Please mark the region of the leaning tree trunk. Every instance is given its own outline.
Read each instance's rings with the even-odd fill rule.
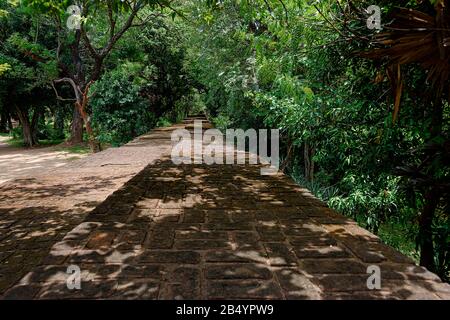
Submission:
[[[77,106],[74,106],[72,122],[71,127],[71,135],[69,141],[69,143],[74,144],[78,144],[83,142],[83,119],[80,114],[78,110]]]
[[[91,119],[86,110],[89,102],[89,90],[94,81],[91,81],[85,88],[79,100],[75,104],[82,118],[86,128],[86,132],[89,138],[89,145],[93,153],[100,152],[101,150],[101,145],[96,138],[93,130],[91,124]]]

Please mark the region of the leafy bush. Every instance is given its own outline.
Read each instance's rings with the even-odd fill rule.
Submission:
[[[160,117],[157,122],[156,125],[156,127],[166,127],[172,125],[172,123],[168,118],[164,117]]]
[[[122,145],[137,136],[148,132],[155,124],[155,119],[153,114],[148,110],[146,100],[140,96],[141,81],[137,75],[141,67],[139,64],[125,63],[119,67],[105,74],[95,85],[92,89],[94,96],[91,101],[92,112],[93,116],[92,121],[98,137],[99,141],[103,143],[109,143],[115,146]]]

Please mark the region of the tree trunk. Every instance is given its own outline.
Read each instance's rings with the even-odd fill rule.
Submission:
[[[423,191],[424,203],[424,207],[420,216],[419,215],[420,264],[432,272],[436,272],[434,257],[433,228],[432,224],[436,209],[439,205],[440,197],[440,189],[435,187],[431,187],[428,189]],[[432,120],[429,128],[430,132],[430,141],[442,135],[443,109],[442,97],[443,87],[442,87],[437,91],[441,93],[435,97],[435,101],[433,105]],[[433,151],[427,150],[425,153],[425,157],[430,157],[434,156]],[[434,168],[433,172],[427,172],[431,176],[435,176],[436,172]]]
[[[63,110],[61,105],[58,103],[57,107],[54,114],[54,125],[53,127],[56,134],[56,137],[59,139],[63,139],[65,138],[64,131],[64,110]]]
[[[0,114],[0,132],[4,133],[8,132],[7,127],[7,114],[6,110],[2,109],[1,113]]]
[[[77,107],[78,106],[74,106],[73,117],[71,127],[71,136],[69,140],[70,144],[75,144],[82,143],[83,141],[83,119],[80,114]]]
[[[92,153],[101,152],[101,145],[96,138],[93,130],[91,124],[90,116],[87,113],[86,109],[89,102],[89,91],[90,87],[94,82],[92,79],[86,86],[82,92],[81,96],[80,96],[75,104],[82,118],[86,128],[86,132],[89,138],[89,143]]]
[[[88,134],[89,140],[89,145],[93,153],[96,153],[101,151],[101,145],[96,138],[93,130],[91,125],[91,121],[86,111],[86,106],[88,102],[89,99],[87,95],[89,88],[90,87],[87,87],[84,94],[83,93],[83,98],[81,103],[76,103],[79,113],[80,113],[86,128],[86,133]]]
[[[7,125],[9,133],[11,130],[12,132],[13,127],[12,120],[11,121],[11,116],[9,113],[7,119]]]
[[[23,135],[23,141],[26,147],[32,147],[36,145],[37,144],[35,140],[34,141],[34,137],[32,134],[32,130],[29,122],[28,121],[22,122],[21,120]]]
[[[33,140],[34,142],[35,140],[35,144],[38,144],[38,135],[37,137],[38,131],[38,126],[40,115],[40,110],[35,110],[33,114],[31,125],[31,133]]]
[[[420,248],[420,265],[425,267],[429,270],[433,272],[435,271],[434,254],[434,250],[432,228],[432,224],[435,211],[437,206],[439,202],[439,191],[432,188],[425,194],[425,204],[422,212],[419,218],[419,226]]]
[[[305,142],[304,147],[304,154],[305,174],[305,178],[308,182],[312,182],[314,179],[314,162],[313,158],[315,151],[314,147],[313,147],[307,142]]]
[[[16,106],[17,114],[18,116],[22,127],[23,137],[23,141],[25,145],[25,146],[30,147],[37,145],[37,139],[36,134],[33,129],[33,123],[30,123],[29,118],[28,111],[19,110],[21,109],[17,107]],[[35,120],[35,116],[33,116],[33,122],[37,122]]]
[[[0,132],[7,133],[11,131],[13,129],[12,126],[11,116],[9,108],[4,104],[1,110],[0,119]]]

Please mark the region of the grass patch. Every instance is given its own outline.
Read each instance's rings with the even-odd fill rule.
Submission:
[[[172,122],[168,119],[164,117],[160,117],[162,118],[159,118],[156,124],[156,127],[167,127],[172,125]]]
[[[67,146],[61,146],[56,149],[58,151],[64,151],[69,153],[78,154],[88,154],[91,152],[89,146],[81,144],[77,144],[79,145]]]
[[[9,138],[11,139],[5,141],[7,144],[13,147],[20,148],[26,147],[22,139],[20,138]],[[60,139],[54,140],[50,140],[46,139],[44,140],[39,140],[39,145],[38,143],[37,147],[41,146],[44,147],[56,145],[60,144],[65,140]]]
[[[42,146],[49,146],[56,145],[60,144],[64,142],[64,139],[56,139],[54,140],[39,140],[39,145]]]
[[[90,149],[88,145],[79,144],[81,145],[67,146],[60,146],[54,149],[57,151],[64,151],[69,153],[78,154],[86,154],[90,153]],[[12,138],[9,134],[1,133],[0,136],[5,137],[10,137],[10,139],[3,141],[12,147],[19,148],[26,148],[25,144],[23,142],[22,138]],[[39,141],[38,147],[48,147],[62,144],[64,141],[64,139],[44,139]]]
[[[22,139],[20,139],[10,138],[10,139],[5,141],[7,144],[13,147],[17,148],[21,148],[25,147],[25,146]]]

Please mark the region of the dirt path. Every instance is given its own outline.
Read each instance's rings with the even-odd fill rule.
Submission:
[[[19,148],[13,147],[6,143],[9,137],[0,136],[0,185],[5,182],[10,180],[41,174],[45,171],[52,171],[56,168],[59,168],[75,160],[80,159],[87,155],[72,153],[65,151],[58,151],[58,147],[32,148],[34,149]]]

